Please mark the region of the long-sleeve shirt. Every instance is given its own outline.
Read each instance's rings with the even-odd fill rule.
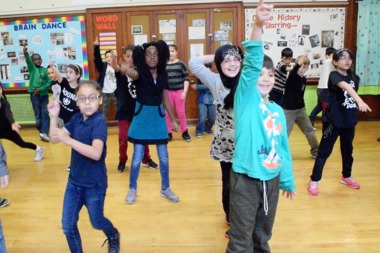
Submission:
[[[290,72],[285,84],[284,95],[282,104],[282,108],[288,110],[296,110],[301,109],[305,107],[304,96],[307,81],[305,77],[298,74],[298,71],[301,66],[297,63],[296,63],[294,67]]]
[[[318,87],[316,88],[323,89],[328,89],[328,86],[329,76],[332,71],[336,69],[332,63],[332,59],[326,59],[323,64],[323,65],[319,81],[318,82]]]
[[[234,111],[232,108],[228,109],[224,109],[224,98],[230,93],[230,89],[224,86],[219,74],[213,72],[203,64],[203,59],[199,57],[195,57],[189,60],[189,69],[202,83],[206,85],[211,92],[215,101],[216,109],[216,116],[214,133],[210,152],[212,159],[225,162],[232,162],[232,156],[234,149]]]
[[[165,89],[170,90],[180,90],[184,89],[184,83],[185,81],[189,81],[189,78],[188,71],[186,66],[183,62],[179,60],[178,62],[172,64],[168,64],[166,65],[166,69],[168,76],[168,80],[167,87],[165,87]]]
[[[0,130],[3,129],[9,128],[15,121],[11,110],[9,102],[3,97],[0,97]]]
[[[28,92],[31,93],[35,90],[33,89],[39,88],[40,90],[40,94],[43,95],[48,95],[48,90],[50,87],[51,80],[48,75],[47,72],[47,68],[41,66],[39,67],[35,66],[35,65],[31,59],[28,52],[27,52],[23,55],[25,55],[25,61],[26,61],[29,73],[29,78],[30,76],[29,83]]]
[[[294,178],[292,168],[292,162],[286,128],[286,121],[284,113],[281,107],[274,103],[269,102],[263,99],[257,87],[258,80],[262,69],[264,56],[263,51],[263,45],[261,41],[246,41],[242,43],[246,50],[246,56],[243,63],[243,67],[235,95],[234,103],[235,123],[235,151],[233,157],[233,170],[237,173],[244,174],[252,178],[263,180],[271,180],[280,174],[280,189],[295,192],[295,187]]]

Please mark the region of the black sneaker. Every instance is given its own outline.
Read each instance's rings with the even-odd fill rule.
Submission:
[[[124,165],[127,163],[123,162],[119,162],[118,167],[118,172],[121,173],[123,172],[128,168]]]
[[[150,159],[146,162],[142,162],[141,165],[145,167],[148,167],[152,169],[157,169],[159,168],[158,164],[157,164],[151,159]]]
[[[187,142],[190,142],[191,140],[191,138],[189,134],[188,135],[188,130],[187,130],[183,132],[182,135],[183,139]]]
[[[6,199],[2,198],[0,198],[0,207],[3,208],[1,207],[6,207],[9,203],[10,201]]]
[[[173,138],[172,133],[169,133],[168,136],[168,141],[171,141]]]
[[[108,253],[119,253],[120,249],[120,235],[118,231],[117,234],[113,237],[107,238],[104,242],[102,246],[102,248],[107,241],[108,241]]]

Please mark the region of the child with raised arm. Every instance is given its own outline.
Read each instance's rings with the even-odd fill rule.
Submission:
[[[118,120],[118,125],[119,157],[118,172],[123,172],[127,169],[126,164],[128,157],[127,151],[128,149],[128,133],[134,115],[136,99],[136,88],[133,82],[133,80],[124,73],[123,68],[134,68],[132,55],[133,56],[134,45],[129,45],[123,48],[123,60],[118,65],[116,57],[118,55],[113,51],[111,55],[112,61],[112,66],[115,70],[115,75],[117,83],[117,87],[115,91],[117,102],[116,114],[115,119]],[[158,166],[151,158],[149,149],[149,145],[146,145],[144,151],[144,156],[141,164],[145,167],[148,167],[152,169],[158,169]]]
[[[35,115],[36,127],[39,131],[40,140],[48,142],[49,140],[48,134],[49,130],[49,124],[50,118],[47,110],[48,98],[48,88],[49,90],[51,80],[48,76],[46,68],[42,66],[42,59],[39,54],[35,53],[30,56],[29,55],[27,47],[24,47],[23,50],[29,73],[30,77],[29,82],[28,92],[30,93],[30,98]]]
[[[21,126],[14,120],[10,105],[6,98],[1,81],[0,83],[0,139],[7,139],[13,142],[19,146],[19,147],[24,148],[30,149],[35,151],[34,161],[37,162],[42,160],[44,153],[42,147],[30,142],[25,142],[21,137],[19,133]]]
[[[219,47],[216,51],[214,55],[206,55],[199,57],[192,57],[189,62],[189,67],[192,73],[204,84],[209,88],[215,100],[216,114],[215,126],[213,136],[210,152],[212,159],[219,161],[222,175],[222,202],[226,220],[225,221],[227,225],[230,224],[229,218],[230,212],[230,173],[233,165],[232,158],[235,146],[234,143],[234,135],[235,131],[234,122],[234,96],[241,72],[242,62],[244,55],[242,51],[238,46],[227,44]],[[214,62],[219,73],[214,73],[204,65]],[[228,238],[228,232],[224,235]]]
[[[314,128],[311,123],[306,111],[304,99],[304,95],[306,88],[306,77],[304,76],[310,64],[310,61],[306,54],[298,57],[297,57],[295,66],[290,72],[285,85],[285,90],[283,98],[282,107],[284,111],[286,117],[287,133],[289,138],[294,125],[296,123],[306,138],[310,147],[310,153],[311,157],[315,159],[317,157],[318,147],[318,141],[315,134]]]
[[[76,88],[78,87],[82,73],[82,70],[80,66],[76,64],[68,64],[66,67],[66,77],[63,77],[55,66],[53,60],[49,64],[48,73],[51,69],[53,71],[55,80],[59,84],[60,92],[52,95],[59,100],[60,106],[61,107],[59,117],[59,126],[62,126],[70,121],[71,117],[75,114],[79,112],[79,109],[77,105]]]
[[[175,120],[174,113],[170,104],[167,92],[164,88],[167,83],[166,63],[169,57],[169,51],[166,43],[162,40],[155,42],[145,43],[141,46],[136,46],[133,53],[134,64],[136,68],[126,68],[126,75],[133,79],[136,86],[136,104],[135,113],[128,134],[128,141],[134,144],[133,156],[130,173],[129,190],[126,199],[126,204],[131,204],[135,203],[137,192],[137,181],[144,152],[145,146],[151,144],[156,144],[157,152],[159,159],[159,166],[161,177],[160,195],[172,202],[179,202],[179,197],[170,189],[169,168],[169,162],[167,145],[168,141],[168,132],[165,119],[165,113],[164,106],[172,121],[172,127],[176,130],[178,126]]]
[[[91,223],[94,228],[103,231],[108,239],[108,253],[118,253],[120,249],[120,236],[118,231],[104,215],[104,204],[107,186],[107,175],[105,162],[106,154],[107,128],[106,120],[98,110],[102,102],[101,89],[98,83],[91,81],[82,81],[77,88],[77,102],[80,112],[72,116],[69,122],[62,128],[58,128],[58,117],[60,110],[60,106],[58,101],[54,100],[49,103],[48,108],[51,118],[50,135],[52,143],[62,142],[71,147],[72,149],[70,168],[70,172],[64,198],[62,220],[62,227],[65,234],[71,252],[83,252],[80,233],[77,226],[80,210],[86,205],[89,214]]]
[[[111,65],[112,61],[111,55],[112,51],[108,49],[104,54],[105,58],[105,62],[102,61],[100,50],[100,44],[97,36],[94,42],[94,61],[96,69],[98,73],[98,77],[97,82],[101,85],[102,89],[102,95],[103,99],[102,112],[105,118],[108,119],[109,109],[112,101],[116,104],[116,98],[115,94],[116,86],[116,81],[115,72]]]
[[[291,63],[293,56],[293,52],[291,48],[284,48],[281,52],[281,60],[277,65],[275,69],[275,83],[273,88],[270,93],[269,98],[270,100],[275,102],[279,105],[282,105],[283,98],[285,85],[288,75],[288,74],[292,69]]]
[[[234,105],[235,121],[235,151],[233,157],[233,168],[231,175],[230,222],[231,220],[230,238],[226,252],[230,253],[245,252],[243,253],[263,252],[270,253],[270,248],[268,242],[270,240],[278,202],[279,190],[283,190],[287,197],[292,199],[295,194],[295,186],[292,168],[292,162],[286,130],[286,119],[281,107],[275,103],[269,102],[268,95],[274,84],[274,68],[272,60],[263,54],[262,29],[265,21],[269,20],[273,5],[265,4],[261,0],[257,8],[255,20],[250,41],[243,42],[246,54],[240,79],[235,95]]]
[[[318,155],[315,161],[312,173],[308,186],[308,192],[312,195],[319,195],[318,184],[321,179],[324,166],[328,158],[331,154],[335,143],[338,137],[340,137],[340,144],[342,160],[342,176],[339,182],[353,189],[360,189],[359,183],[352,178],[353,150],[353,142],[355,134],[355,127],[357,123],[357,118],[356,113],[357,109],[362,112],[371,111],[370,107],[363,101],[357,93],[360,79],[350,68],[354,59],[354,54],[348,49],[344,48],[336,51],[333,56],[333,63],[337,69],[330,73],[328,85],[329,93],[328,106],[325,112],[326,121],[323,122],[323,132],[318,151]]]

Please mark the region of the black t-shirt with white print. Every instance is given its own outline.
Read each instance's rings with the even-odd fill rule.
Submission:
[[[347,91],[340,88],[337,84],[343,81],[347,83],[357,92],[359,85],[359,77],[353,74],[355,76],[349,75],[343,75],[336,71],[332,71],[329,77],[328,88],[330,93],[329,96],[329,105],[326,111],[328,118],[334,127],[341,128],[351,128],[355,126],[357,122],[357,118],[356,111],[357,105],[354,99],[349,95]]]
[[[66,123],[70,121],[72,115],[76,113],[80,112],[78,107],[77,106],[77,99],[76,95],[75,88],[70,87],[70,86],[66,78],[63,78],[61,83],[59,84],[61,87],[61,91],[59,99],[60,105],[60,112],[59,117]]]

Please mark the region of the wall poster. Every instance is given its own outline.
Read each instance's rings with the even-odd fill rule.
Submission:
[[[302,54],[306,51],[311,62],[310,67],[306,74],[307,77],[319,77],[322,63],[325,59],[325,49],[328,47],[333,47],[337,49],[344,47],[345,8],[278,8],[273,10],[270,20],[265,24],[263,36],[264,48],[264,53],[271,57],[275,65],[279,62],[282,49],[288,47],[292,49],[294,58]],[[255,16],[255,9],[245,9],[245,25],[246,39],[249,39]]]
[[[6,88],[20,88],[27,87],[29,78],[28,72],[22,47],[27,46],[30,55],[34,53],[39,53],[43,60],[43,66],[48,67],[50,59],[54,59],[58,69],[65,77],[65,65],[72,63],[80,65],[83,69],[83,74],[82,78],[88,79],[88,63],[86,43],[85,24],[85,20],[84,16],[68,16],[66,17],[53,18],[31,19],[27,20],[23,19],[10,21],[0,21],[0,80]]]

